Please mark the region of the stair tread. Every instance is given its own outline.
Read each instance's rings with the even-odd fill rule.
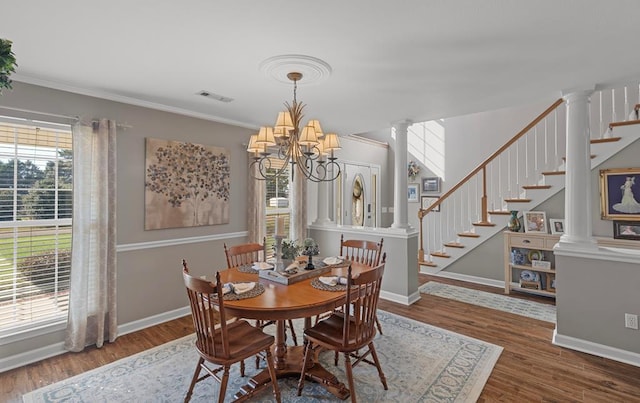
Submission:
[[[566,172],[563,170],[561,171],[550,171],[542,172],[542,175],[565,175]]]
[[[448,247],[459,248],[465,248],[465,247],[462,243],[456,242],[449,242],[444,244],[444,246]]]
[[[434,252],[430,253],[431,256],[445,258],[450,258],[451,256],[445,253],[441,252]]]
[[[521,187],[524,189],[529,190],[543,189],[547,189],[551,188],[551,185],[526,185]]]
[[[488,211],[488,214],[497,215],[510,215],[510,211],[506,210],[495,210],[493,211]]]
[[[618,122],[613,122],[609,124],[609,128],[611,128],[623,126],[638,124],[640,124],[640,120],[632,120],[628,121]]]
[[[492,227],[496,225],[495,223],[487,222],[475,222],[471,224],[475,226]]]
[[[591,144],[595,144],[611,142],[616,142],[622,139],[620,138],[622,137],[612,137],[608,138],[592,139],[590,141]]]
[[[456,235],[463,237],[471,237],[476,238],[480,237],[480,235],[475,233],[469,232],[462,232],[464,233],[459,233]]]
[[[425,261],[419,261],[419,265],[433,267],[437,267],[437,264],[433,263],[435,262]]]
[[[508,199],[503,200],[508,203],[522,203],[531,202],[531,199],[525,198],[512,198]]]

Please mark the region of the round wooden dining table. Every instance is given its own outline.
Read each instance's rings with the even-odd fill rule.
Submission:
[[[274,349],[274,361],[277,377],[301,376],[304,354],[304,346],[286,346],[285,322],[290,319],[305,318],[305,328],[311,326],[311,317],[330,311],[344,303],[346,296],[346,291],[327,291],[314,288],[311,284],[312,279],[307,279],[288,285],[281,284],[267,279],[261,278],[256,274],[241,272],[236,267],[220,271],[220,277],[222,282],[242,282],[253,281],[261,283],[266,291],[257,296],[245,299],[225,301],[224,305],[227,315],[248,319],[255,319],[265,321],[274,320],[277,324]],[[323,368],[315,357],[307,371],[308,378],[322,385],[330,392],[342,400],[350,396],[349,389],[327,370]],[[245,388],[251,388],[271,381],[266,369],[252,378]],[[332,268],[331,274],[325,272],[324,276],[333,275],[347,276],[347,268],[343,266]],[[371,267],[352,262],[352,276]]]

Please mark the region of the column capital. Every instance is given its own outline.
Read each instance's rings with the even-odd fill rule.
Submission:
[[[595,90],[595,87],[591,87],[587,88],[584,87],[580,88],[573,88],[562,91],[562,97],[567,103],[574,102],[578,101],[583,98],[588,98],[592,95]]]
[[[405,120],[400,120],[392,122],[391,123],[393,128],[397,130],[401,128],[405,129],[404,130],[413,124],[413,121],[409,119],[403,119]]]

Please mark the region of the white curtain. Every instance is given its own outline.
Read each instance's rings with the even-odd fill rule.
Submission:
[[[248,181],[249,185],[247,212],[248,238],[248,242],[262,244],[265,236],[266,230],[265,222],[266,214],[266,181],[255,179],[258,175],[258,164],[249,167]]]
[[[114,341],[117,336],[116,295],[116,207],[116,122],[106,119],[102,119],[90,126],[79,123],[73,127],[73,147],[74,151],[73,166],[74,183],[73,202],[73,226],[72,259],[69,312],[65,343],[65,348],[71,351],[80,351],[89,345],[102,346],[105,340]]]

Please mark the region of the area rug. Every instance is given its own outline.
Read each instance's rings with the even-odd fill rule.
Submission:
[[[378,315],[385,335],[376,335],[375,344],[390,390],[384,390],[374,366],[362,363],[354,368],[357,400],[364,402],[473,402],[477,400],[501,352],[501,347],[379,310]],[[190,335],[29,393],[23,396],[24,403],[41,402],[179,402],[183,400],[197,361],[194,345],[194,336]],[[282,402],[318,402],[341,401],[313,382],[306,382],[302,397],[297,397],[297,378],[279,379]],[[217,395],[218,383],[208,378],[195,386],[192,402],[213,401]],[[322,364],[346,384],[343,359],[337,367],[333,365],[333,352],[326,351],[320,354]],[[239,364],[232,367],[226,400],[232,400],[232,396],[248,379],[239,376]],[[271,388],[266,388],[251,401],[274,402]],[[247,376],[255,374],[255,366],[252,359],[247,366]]]
[[[421,293],[428,294],[459,301],[484,307],[554,323],[556,322],[556,306],[497,294],[446,284],[431,281],[426,283],[419,288]]]

